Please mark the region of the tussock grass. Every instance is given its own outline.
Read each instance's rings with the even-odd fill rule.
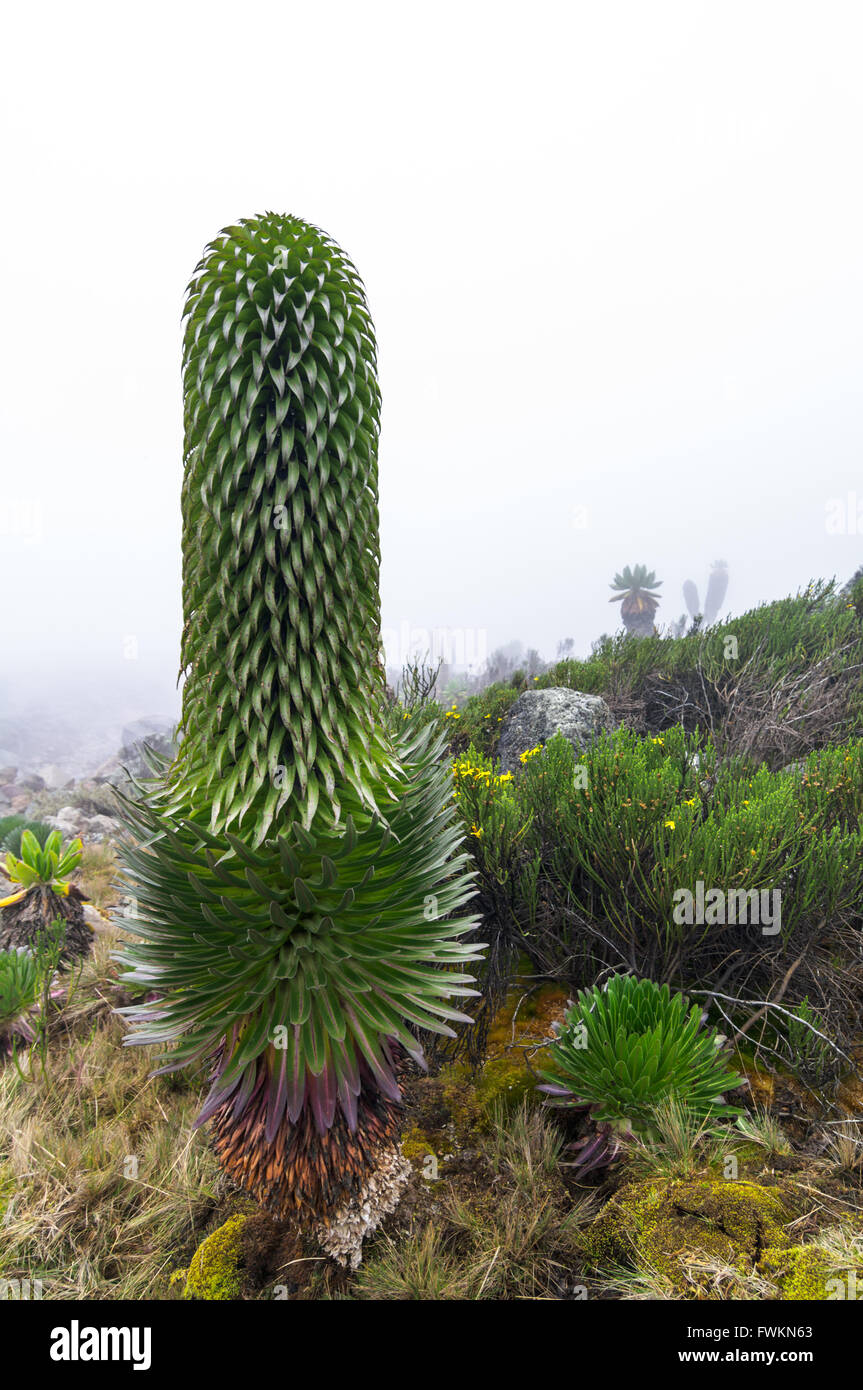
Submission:
[[[765,1108],[755,1105],[752,1112],[738,1117],[736,1122],[738,1130],[746,1140],[760,1145],[770,1154],[788,1155],[792,1153],[792,1146],[779,1121]]]
[[[835,1273],[858,1271],[863,1267],[863,1232],[851,1229],[847,1224],[835,1224],[821,1230],[811,1242],[812,1247],[822,1253]]]
[[[384,1236],[376,1244],[374,1256],[360,1267],[354,1283],[354,1296],[366,1300],[397,1300],[446,1301],[470,1298],[472,1285],[469,1273],[450,1247],[444,1231],[429,1223],[405,1240]]]
[[[863,1122],[850,1119],[846,1119],[840,1123],[826,1128],[826,1144],[824,1160],[829,1170],[841,1174],[856,1175],[863,1180]]]
[[[673,1094],[655,1108],[651,1132],[628,1140],[624,1153],[625,1163],[633,1177],[659,1177],[685,1180],[721,1166],[735,1149],[734,1133],[728,1128],[719,1128],[716,1118],[701,1118],[687,1110]]]

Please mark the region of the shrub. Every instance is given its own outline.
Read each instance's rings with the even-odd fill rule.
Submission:
[[[461,709],[457,721],[444,715],[451,752],[456,755],[466,752],[471,747],[485,757],[490,758],[496,754],[502,723],[507,711],[518,699],[519,691],[512,683],[497,683],[487,687],[477,695],[470,697]]]
[[[454,787],[480,877],[480,903],[492,945],[525,950],[540,973],[558,973],[577,986],[592,984],[600,971],[625,969],[684,989],[717,987],[733,998],[742,990],[762,999],[796,961],[786,1007],[807,995],[837,1033],[857,1025],[860,992],[858,940],[863,896],[863,740],[811,753],[796,773],[772,771],[741,756],[719,761],[712,740],[677,727],[645,739],[626,727],[603,736],[577,757],[563,735],[557,735],[512,778],[500,778],[492,761],[472,747],[454,763]],[[695,901],[714,894],[701,913],[686,914],[685,894]],[[762,905],[775,920],[761,920]]]
[[[620,635],[599,639],[587,660],[560,660],[539,676],[534,688],[561,686],[603,696],[615,715],[641,734],[660,734],[677,724],[711,737],[721,756],[740,753],[775,767],[860,733],[863,696],[863,602],[857,612],[851,594],[838,592],[833,581],[813,583],[795,596],[761,606],[711,627],[678,637]],[[462,752],[472,740],[486,756],[495,753],[495,742],[482,743],[484,718],[502,688],[493,686],[465,702],[457,729],[450,729],[452,752]],[[494,710],[494,725],[505,705]]]
[[[780,1032],[777,1041],[786,1053],[790,1069],[807,1084],[823,1089],[836,1082],[841,1068],[841,1059],[830,1042],[827,1032],[829,1025],[819,1012],[811,1007],[808,997],[804,997],[784,1018],[784,1038]]]

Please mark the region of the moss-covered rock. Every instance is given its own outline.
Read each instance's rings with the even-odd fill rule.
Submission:
[[[589,1261],[597,1269],[647,1266],[668,1280],[683,1295],[692,1295],[692,1285],[686,1275],[688,1257],[707,1259],[745,1275],[756,1272],[767,1249],[779,1252],[791,1245],[784,1229],[793,1215],[787,1200],[775,1189],[749,1182],[700,1179],[687,1181],[647,1180],[627,1185],[614,1196],[583,1235],[583,1249]]]
[[[436,1150],[426,1134],[419,1126],[415,1125],[406,1131],[401,1140],[401,1149],[404,1157],[416,1167],[422,1167],[429,1155],[435,1155]]]
[[[294,1221],[279,1221],[242,1194],[234,1194],[221,1213],[222,1223],[202,1241],[192,1257],[188,1270],[178,1269],[171,1275],[169,1287],[184,1298],[218,1301],[267,1297],[269,1289],[276,1284],[292,1297],[315,1267],[303,1260],[301,1225]]]
[[[238,1299],[243,1285],[242,1267],[244,1251],[243,1232],[250,1218],[246,1215],[234,1215],[207,1237],[196,1250],[188,1270],[184,1292],[185,1298],[217,1301]]]
[[[819,1246],[811,1244],[774,1249],[770,1248],[764,1252],[762,1267],[778,1286],[784,1299],[797,1301],[824,1300],[829,1298],[828,1281],[835,1272],[831,1260]]]

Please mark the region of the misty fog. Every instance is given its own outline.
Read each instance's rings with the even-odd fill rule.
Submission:
[[[794,592],[814,577],[847,579],[863,560],[861,361],[863,205],[858,168],[863,104],[853,5],[807,6],[794,4],[506,5],[286,5],[153,5],[136,14],[99,5],[9,15],[3,100],[2,603],[5,660],[0,678],[0,720],[38,720],[49,742],[80,741],[80,763],[94,766],[118,746],[123,725],[141,716],[176,717],[180,627],[181,317],[185,287],[206,244],[225,224],[274,208],[317,222],[343,245],[363,276],[377,332],[383,401],[380,470],[382,620],[391,667],[436,631],[471,665],[514,639],[550,660],[565,637],[579,656],[621,621],[609,587],[616,570],[643,562],[662,582],[659,624],[681,617],[685,579],[704,587],[712,561],[727,560],[730,580],[724,615]],[[0,760],[52,761],[52,747],[6,747]]]

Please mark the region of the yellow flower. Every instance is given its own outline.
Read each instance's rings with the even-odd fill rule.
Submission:
[[[542,751],[542,745],[538,745],[532,749],[527,750],[520,755],[520,762],[524,764]]]
[[[687,806],[692,806],[696,804],[696,798],[692,798],[685,801],[684,804],[689,805]]]
[[[471,834],[477,838],[481,838],[483,833],[482,828],[477,827],[476,823],[472,823],[471,828]]]
[[[673,830],[675,827],[675,821],[671,820],[666,820],[664,823],[664,827],[669,828]]]

